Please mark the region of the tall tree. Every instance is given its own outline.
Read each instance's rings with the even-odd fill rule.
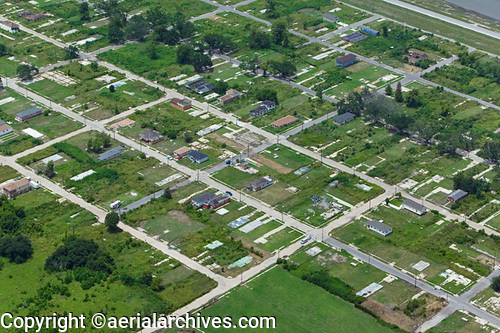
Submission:
[[[88,2],[81,2],[79,5],[80,20],[83,22],[85,22],[90,21],[90,17],[89,6]]]
[[[403,102],[402,89],[400,81],[399,83],[398,81],[395,93],[395,98],[396,102],[401,103]]]
[[[142,41],[149,31],[146,19],[141,15],[135,15],[128,20],[126,25],[125,32],[127,39],[131,40],[135,40]]]
[[[119,217],[118,213],[115,212],[111,212],[107,214],[105,218],[105,225],[108,229],[110,231],[115,231],[118,229]]]
[[[388,84],[385,90],[385,94],[388,96],[392,96],[393,90],[391,86],[389,85]]]
[[[284,41],[286,36],[288,33],[287,28],[285,23],[280,21],[273,24],[271,28],[271,35],[272,33],[274,43],[278,45],[283,45],[283,41]]]

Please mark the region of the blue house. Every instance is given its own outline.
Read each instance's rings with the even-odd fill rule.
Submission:
[[[375,36],[379,36],[380,34],[380,32],[379,31],[363,25],[359,26],[359,28],[362,31]]]

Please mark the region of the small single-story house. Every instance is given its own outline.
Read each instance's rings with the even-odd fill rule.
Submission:
[[[252,117],[257,117],[262,116],[268,113],[269,111],[266,107],[262,106],[260,106],[256,108],[249,111],[249,116]]]
[[[206,162],[208,159],[208,155],[207,155],[196,150],[192,150],[187,154],[189,159],[194,163],[196,163],[195,162],[200,164]]]
[[[20,122],[40,115],[43,114],[43,109],[42,109],[38,107],[34,107],[27,110],[17,113],[15,119]]]
[[[102,162],[108,161],[115,158],[119,156],[124,152],[124,148],[121,146],[114,148],[105,152],[101,153],[98,158],[99,161]]]
[[[18,17],[21,17],[22,18],[29,15],[34,14],[30,11],[22,11],[18,13]]]
[[[297,122],[299,119],[293,116],[289,115],[286,116],[275,121],[271,123],[272,126],[276,128],[280,128],[288,126]]]
[[[447,201],[453,203],[455,203],[464,199],[469,195],[469,193],[460,189],[459,189],[447,196]]]
[[[216,196],[214,193],[206,192],[192,199],[191,200],[191,204],[196,207],[199,208],[210,202]]]
[[[174,155],[178,158],[181,158],[187,155],[191,150],[191,148],[186,146],[181,147],[173,151]]]
[[[30,181],[26,178],[22,178],[22,179],[12,182],[4,186],[3,187],[3,194],[5,195],[9,198],[13,198],[18,196],[31,190],[31,186]]]
[[[13,130],[11,126],[6,124],[2,124],[1,126],[0,124],[0,137],[1,137],[8,134],[13,132]]]
[[[412,64],[414,64],[418,62],[419,61],[428,59],[428,55],[424,53],[425,54],[420,54],[416,52],[414,52],[408,57],[408,61]]]
[[[315,203],[317,203],[321,201],[321,200],[318,196],[314,195],[313,195],[309,197],[311,198],[310,199]]]
[[[261,106],[265,107],[270,111],[275,109],[276,105],[274,102],[267,100],[265,100],[261,102]]]
[[[6,30],[7,31],[11,33],[15,33],[19,31],[19,25],[10,21],[0,21],[0,29]]]
[[[43,19],[47,16],[45,14],[41,13],[37,13],[35,14],[31,14],[26,16],[26,19],[31,22],[38,21]]]
[[[256,192],[261,190],[273,184],[274,182],[269,176],[265,176],[265,177],[260,178],[246,185],[247,190],[253,191]]]
[[[328,13],[323,13],[322,17],[323,17],[324,20],[329,22],[336,23],[339,21],[339,17],[336,16],[332,14]]]
[[[216,209],[226,204],[230,203],[231,199],[232,198],[228,195],[220,195],[222,196],[217,196],[211,199],[206,203],[202,204],[205,209]]]
[[[367,228],[376,232],[384,237],[392,233],[392,227],[389,226],[381,222],[374,220],[372,220],[367,222]]]
[[[163,140],[163,136],[161,135],[157,132],[153,130],[149,130],[140,134],[139,135],[141,140],[146,142],[151,145],[161,141]]]
[[[205,84],[195,87],[194,89],[197,94],[201,95],[205,94],[209,92],[212,92],[215,88],[214,84],[210,83],[205,83]]]
[[[191,89],[190,90],[202,85],[206,84],[206,81],[203,79],[202,78],[186,83],[185,86],[187,89]]]
[[[426,212],[427,211],[425,206],[422,205],[409,199],[406,199],[401,206],[401,207],[418,215],[424,215]]]
[[[338,125],[342,125],[353,120],[356,117],[353,113],[347,112],[333,119],[333,122]]]
[[[357,31],[352,33],[351,33],[342,37],[341,39],[352,44],[362,41],[369,38],[370,37]]]
[[[359,28],[362,31],[370,34],[375,36],[379,36],[380,34],[380,32],[379,31],[369,27],[368,26],[360,25]]]
[[[350,53],[348,54],[343,56],[336,59],[336,66],[339,67],[344,68],[354,64],[355,63],[357,58],[355,54]]]
[[[241,96],[241,93],[238,91],[234,89],[229,89],[226,94],[226,95],[220,97],[216,100],[222,105],[224,105],[229,103],[237,99]]]
[[[192,106],[191,100],[190,100],[186,98],[182,99],[178,98],[172,98],[170,102],[170,105],[173,107],[183,111],[189,110]]]

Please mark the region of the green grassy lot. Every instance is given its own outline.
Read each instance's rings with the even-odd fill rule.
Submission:
[[[71,83],[65,86],[53,80],[45,79],[28,85],[27,87],[55,102],[57,102],[67,107],[76,112],[82,112],[94,119],[102,119],[127,110],[133,107],[150,102],[159,98],[164,94],[160,91],[150,87],[139,81],[125,79],[124,75],[115,71],[108,71],[103,67],[98,67],[97,71],[93,71],[90,67],[76,61],[67,65],[54,69],[49,73],[57,73],[65,76],[73,80]],[[101,78],[106,75],[111,76],[111,81],[109,85]],[[115,91],[111,92],[107,87],[111,85],[115,86]]]
[[[14,169],[6,165],[1,165],[0,168],[0,183],[17,177],[21,175]]]
[[[489,287],[485,289],[475,296],[472,300],[473,304],[480,305],[487,308],[488,310],[489,311],[494,313],[498,316],[500,316],[500,309],[496,308],[495,307],[492,303],[493,302],[487,302],[493,298],[498,298],[499,295],[489,286]]]
[[[2,258],[2,276],[6,276],[0,289],[1,311],[15,311],[20,315],[27,315],[34,312],[51,316],[53,312],[61,313],[65,311],[88,315],[95,313],[96,309],[112,311],[118,315],[134,315],[138,312],[145,314],[159,311],[169,312],[186,304],[212,289],[216,284],[204,275],[186,269],[173,259],[158,265],[154,265],[167,258],[165,254],[140,241],[134,240],[126,233],[109,233],[104,226],[90,226],[95,220],[94,216],[69,202],[55,203],[54,196],[42,190],[38,190],[24,194],[13,201],[14,205],[24,209],[26,215],[21,231],[31,239],[34,251],[33,257],[23,264],[10,263]],[[115,266],[111,277],[85,291],[80,284],[72,278],[72,274],[64,272],[50,273],[43,269],[45,261],[52,252],[64,243],[64,239],[72,234],[88,239],[92,239],[114,259]],[[156,292],[147,286],[136,283],[125,285],[121,280],[125,273],[134,279],[138,279],[144,272],[149,272],[161,278],[164,290]],[[67,293],[63,295],[58,294],[57,288],[67,288]],[[42,295],[48,291],[51,296],[48,300]]]
[[[446,333],[450,332],[461,333],[473,332],[482,333],[486,333],[493,332],[493,328],[489,326],[486,326],[476,321],[475,317],[456,311],[436,326],[430,329],[428,332],[433,333]]]
[[[369,330],[371,332],[390,332],[389,329],[381,327],[369,316],[356,309],[352,305],[329,294],[320,288],[303,281],[279,268],[275,268],[247,284],[251,287],[239,287],[232,291],[228,296],[201,313],[206,316],[228,315],[234,317],[263,315],[276,317],[276,332],[295,332],[328,331],[335,327],[336,332],[349,332]],[[215,332],[215,329],[210,329],[206,332]],[[232,328],[231,331],[244,331]],[[311,304],[316,304],[312,308]]]
[[[452,24],[447,23],[413,11],[387,3],[374,0],[346,0],[345,3],[353,5],[371,12],[373,9],[377,13],[410,25],[423,28],[427,31],[448,37],[460,42],[467,44],[486,51],[496,53],[500,46],[498,41],[492,38]]]
[[[479,258],[479,253],[466,246],[478,243],[486,243],[492,252],[494,247],[494,240],[470,230],[465,229],[459,224],[447,224],[435,225],[441,217],[430,212],[420,217],[409,212],[386,207],[381,205],[375,210],[366,215],[367,217],[382,220],[393,228],[393,233],[386,237],[380,236],[374,232],[366,229],[364,220],[358,220],[334,232],[335,236],[355,245],[403,268],[412,271],[411,266],[421,260],[428,261],[432,265],[423,272],[428,280],[434,283],[441,283],[445,279],[438,276],[445,268],[449,268],[475,281],[478,276],[449,263],[456,262],[471,268],[478,274],[483,276],[489,274],[489,269],[470,258]],[[471,237],[470,244],[461,243],[460,237],[466,234]],[[465,286],[458,288],[450,284],[443,287],[452,288],[455,293]],[[455,244],[461,252],[449,248],[450,244]]]
[[[267,242],[266,243],[258,244],[260,247],[270,252],[274,251],[281,248],[286,247],[292,242],[300,238],[303,234],[289,227],[287,227],[273,234],[266,238]]]

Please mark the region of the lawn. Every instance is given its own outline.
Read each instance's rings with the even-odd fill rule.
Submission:
[[[448,333],[452,332],[457,333],[467,333],[471,332],[480,333],[486,333],[493,332],[494,328],[493,327],[484,325],[480,322],[476,321],[476,317],[471,316],[458,311],[456,311],[436,326],[432,328],[427,332],[432,333]]]
[[[257,244],[262,248],[270,252],[286,247],[292,242],[300,238],[303,234],[289,227],[287,227],[273,234],[266,238],[267,243]]]
[[[279,268],[275,268],[248,283],[249,287],[237,287],[229,295],[201,313],[205,316],[231,316],[235,319],[244,316],[274,316],[276,320],[276,332],[329,332],[333,326],[338,333],[363,331],[378,332],[391,332],[391,330],[378,325],[375,320],[359,310],[355,309],[354,306],[330,294],[318,287],[303,281]],[[239,332],[244,330],[231,328],[231,332]],[[214,332],[220,330],[206,329],[205,332]]]
[[[9,166],[5,165],[0,165],[0,183],[2,183],[6,181],[17,177],[21,175],[14,169]]]

